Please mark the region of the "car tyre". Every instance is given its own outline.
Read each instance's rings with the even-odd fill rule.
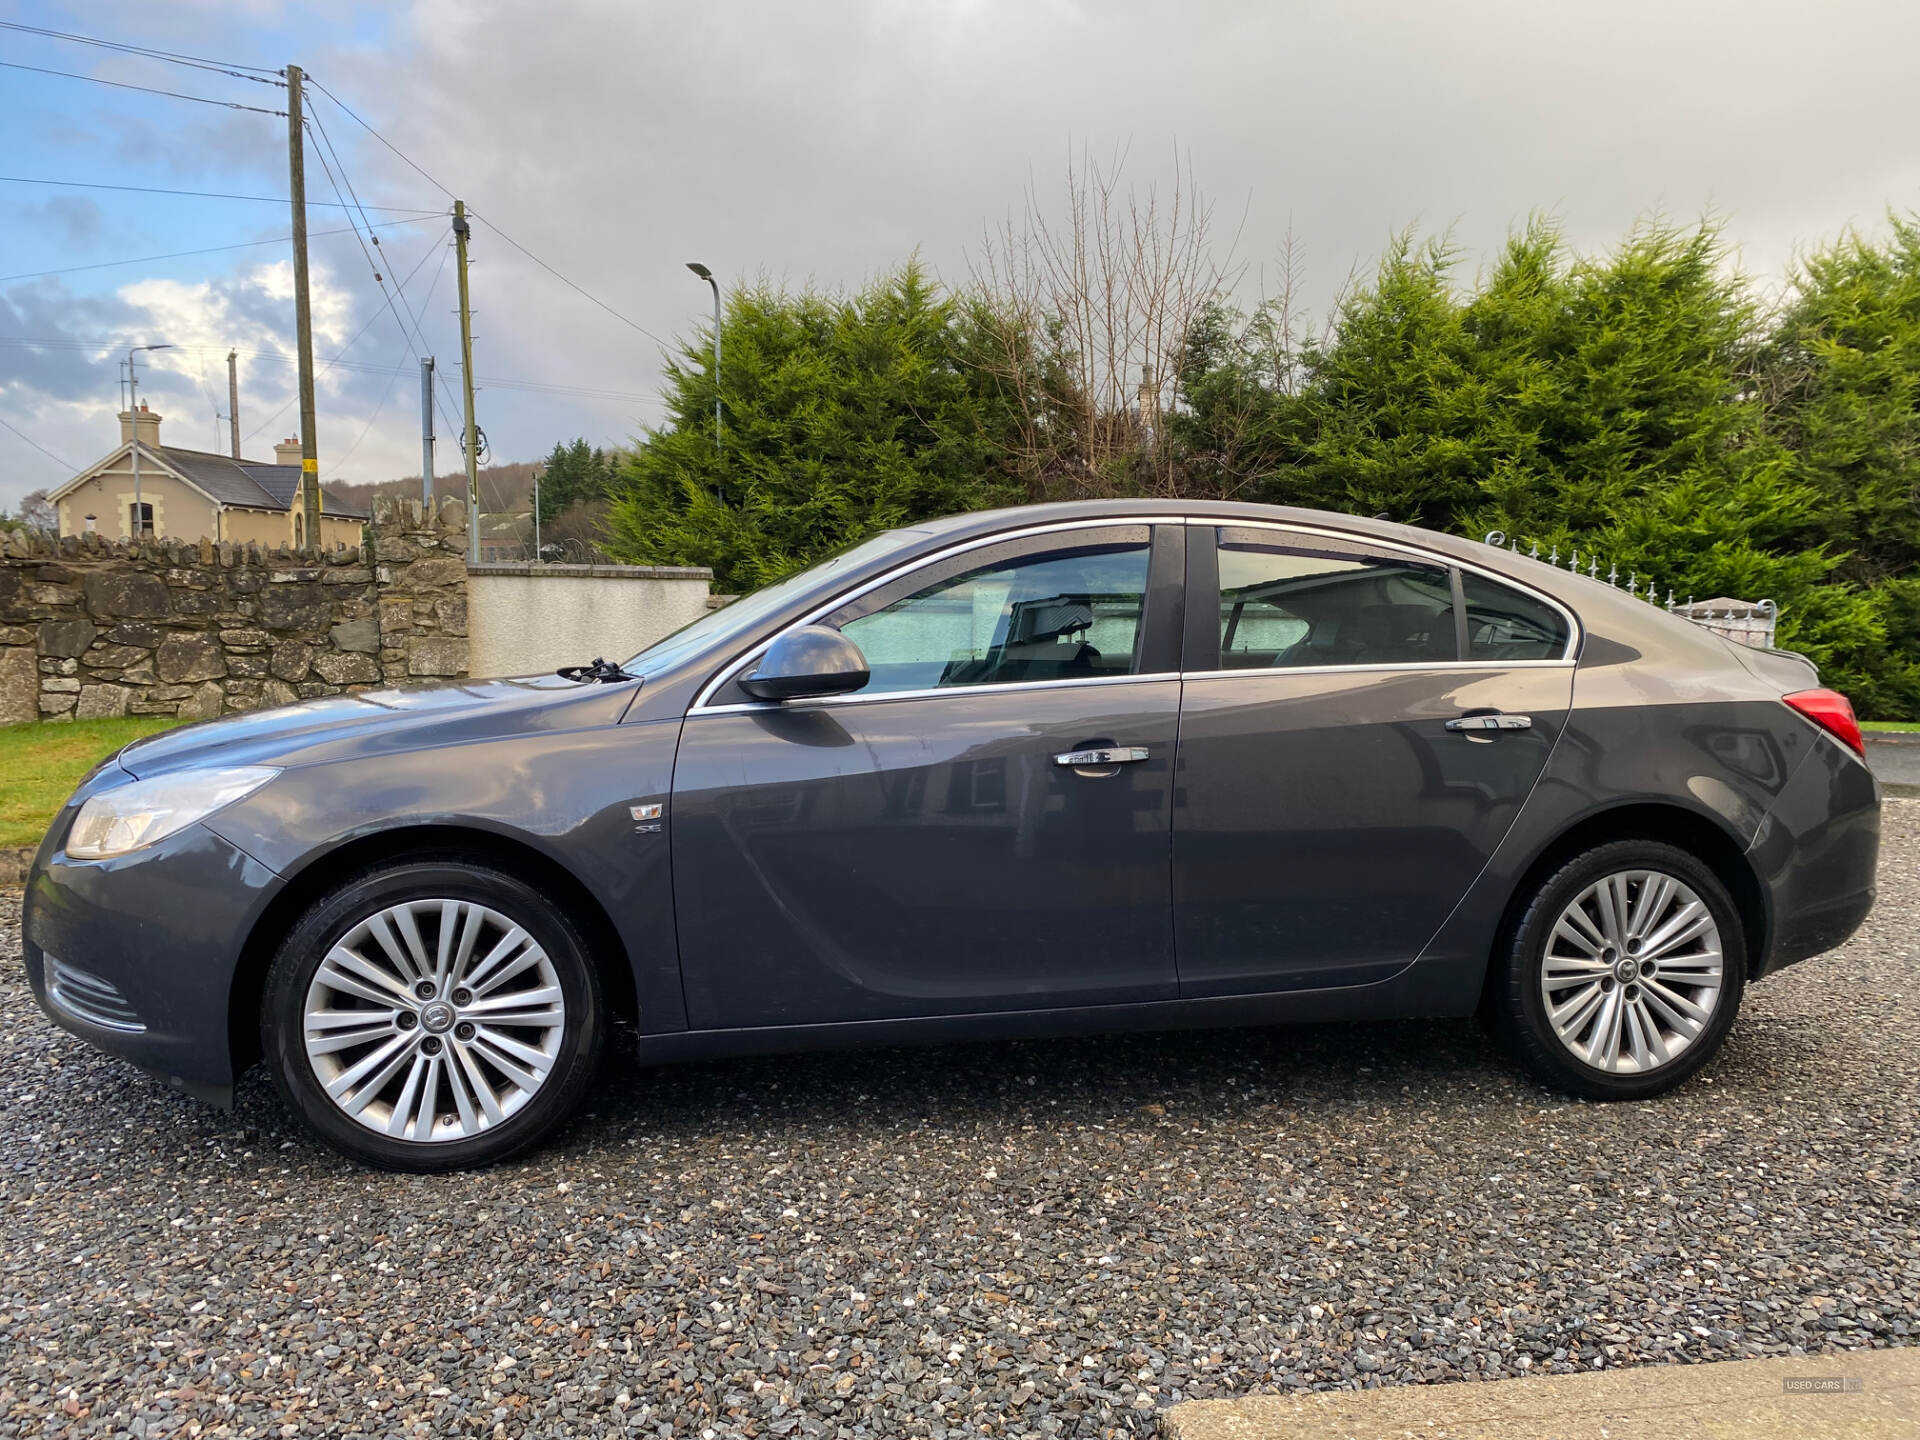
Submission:
[[[330,1146],[370,1166],[422,1174],[491,1166],[550,1137],[584,1097],[602,1060],[608,1019],[602,988],[584,938],[568,916],[524,881],[483,861],[438,855],[391,863],[344,881],[309,908],[282,942],[267,976],[260,1019],[263,1052],[281,1095],[311,1130]]]
[[[1482,1012],[1490,1027],[1525,1068],[1552,1088],[1592,1100],[1642,1099],[1669,1092],[1707,1064],[1721,1047],[1737,1015],[1748,965],[1747,942],[1738,909],[1721,878],[1697,857],[1671,845],[1644,839],[1609,842],[1568,859],[1535,885],[1497,953]]]

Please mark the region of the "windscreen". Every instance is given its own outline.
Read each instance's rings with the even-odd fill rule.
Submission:
[[[621,667],[629,674],[644,679],[663,675],[705,648],[724,648],[730,641],[753,630],[764,619],[815,588],[826,588],[836,575],[852,572],[874,559],[904,547],[922,537],[909,531],[889,531],[857,544],[824,561],[712,611],[655,642]]]

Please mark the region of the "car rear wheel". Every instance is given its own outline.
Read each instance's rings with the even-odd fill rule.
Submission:
[[[1497,965],[1488,997],[1488,1017],[1521,1061],[1546,1084],[1589,1099],[1630,1099],[1658,1095],[1678,1085],[1713,1058],[1732,1025],[1742,996],[1747,957],[1739,913],[1719,876],[1694,856],[1662,842],[1628,840],[1605,844],[1567,861],[1535,889]]]
[[[379,1167],[434,1173],[491,1164],[540,1141],[572,1111],[590,1083],[604,1044],[605,1010],[598,979],[580,935],[561,912],[516,876],[456,858],[398,862],[345,883],[310,909],[283,944],[268,977],[262,1011],[263,1048],[281,1092],[306,1123],[334,1148]]]

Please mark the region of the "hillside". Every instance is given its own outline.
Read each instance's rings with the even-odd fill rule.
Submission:
[[[479,468],[477,475],[482,511],[488,514],[519,514],[531,510],[531,489],[536,462],[517,462]],[[413,476],[392,481],[351,483],[333,481],[327,482],[327,489],[344,501],[366,509],[375,495],[419,497],[421,489],[420,477]],[[463,472],[437,474],[434,483],[435,498],[465,497],[466,478]]]

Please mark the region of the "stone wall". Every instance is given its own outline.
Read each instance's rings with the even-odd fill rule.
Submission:
[[[451,499],[436,509],[411,500],[378,504],[366,547],[321,552],[214,543],[111,542],[96,534],[44,540],[15,533],[0,548],[0,722],[165,714],[189,720],[409,680],[465,676],[468,667],[464,505]]]

